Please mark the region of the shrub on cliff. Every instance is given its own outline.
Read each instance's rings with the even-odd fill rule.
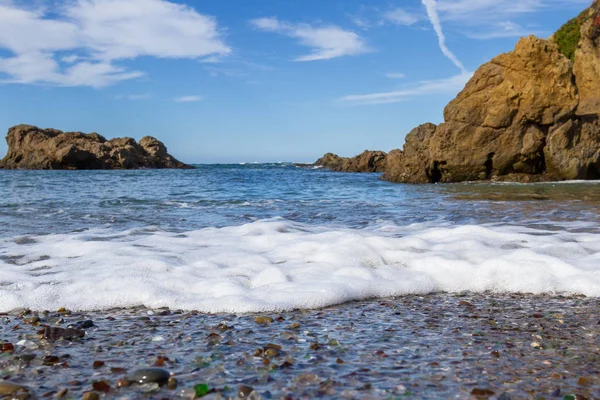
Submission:
[[[558,30],[554,36],[554,40],[557,44],[561,53],[572,61],[574,61],[580,38],[581,25],[583,21],[583,16],[581,15],[570,20]]]

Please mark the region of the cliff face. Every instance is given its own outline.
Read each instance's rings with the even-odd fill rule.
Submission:
[[[40,129],[36,127],[27,125],[19,125],[9,129],[6,139],[8,144],[8,151],[6,157],[0,161],[0,168],[11,169],[125,169],[148,168],[192,168],[169,155],[163,143],[152,137],[148,136],[141,139],[138,144],[133,138],[120,138],[108,140],[96,133],[86,134],[78,132],[64,132],[53,129]]]
[[[393,151],[388,158],[384,178],[396,182],[417,183],[473,181],[486,179],[524,181],[579,179],[600,179],[600,10],[599,0],[566,27],[576,39],[574,44],[565,39],[564,30],[548,40],[529,37],[521,39],[513,52],[500,55],[478,69],[461,93],[444,110],[444,122],[438,126],[427,124],[417,128],[408,135],[403,151]],[[572,52],[573,62],[567,57]]]

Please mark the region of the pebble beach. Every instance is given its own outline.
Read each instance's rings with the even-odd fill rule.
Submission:
[[[1,355],[0,364],[3,380],[0,384],[0,394],[5,398],[164,399],[180,398],[233,399],[308,399],[312,398],[387,399],[592,399],[600,397],[600,302],[590,298],[512,294],[434,294],[353,302],[318,310],[298,310],[280,313],[238,314],[206,314],[165,309],[138,308],[79,313],[62,310],[38,312],[20,310],[0,316]]]

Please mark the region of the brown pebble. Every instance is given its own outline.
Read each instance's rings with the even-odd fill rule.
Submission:
[[[42,360],[43,364],[48,366],[58,364],[60,361],[59,357],[52,355],[48,355],[42,358]]]
[[[130,385],[130,381],[126,379],[118,379],[116,383],[116,387],[119,388],[124,387],[128,387]]]
[[[238,397],[242,399],[247,398],[249,397],[254,390],[252,387],[244,385],[242,385],[238,387]]]
[[[25,324],[34,325],[39,325],[41,320],[40,319],[38,316],[34,316],[34,317],[23,319],[23,323]]]
[[[107,393],[109,392],[111,388],[109,384],[105,381],[97,381],[93,383],[92,386],[94,390],[103,392]]]
[[[96,369],[103,367],[105,364],[105,362],[103,361],[97,360],[93,362],[93,368]]]
[[[118,367],[114,367],[110,368],[111,373],[116,374],[123,374],[127,372],[127,369]]]
[[[336,363],[339,364],[344,364],[344,362],[341,358],[337,358]]]
[[[167,387],[168,389],[173,390],[177,389],[178,383],[177,379],[173,377],[170,377],[167,383]]]
[[[477,398],[487,399],[495,394],[495,392],[488,389],[484,389],[476,388],[471,391],[471,395]]]
[[[11,343],[4,343],[0,345],[0,352],[13,352],[15,349],[14,345]]]
[[[67,388],[63,388],[63,389],[56,393],[54,397],[57,398],[61,398],[67,395],[68,391],[68,389]]]
[[[85,337],[85,331],[83,330],[71,328],[65,328],[45,326],[43,332],[43,337],[48,340],[53,341],[63,339],[70,341],[76,339]]]
[[[82,397],[82,400],[99,400],[100,398],[100,396],[95,392],[85,392]]]
[[[255,322],[258,324],[267,325],[274,322],[274,319],[270,317],[266,316],[259,316],[255,318]]]
[[[590,379],[586,377],[580,377],[578,380],[578,385],[584,386],[588,386],[592,385],[592,383]]]
[[[16,394],[20,392],[26,392],[27,394],[28,390],[26,387],[16,384],[9,382],[3,381],[5,382],[0,382],[0,396],[5,396],[12,395]]]

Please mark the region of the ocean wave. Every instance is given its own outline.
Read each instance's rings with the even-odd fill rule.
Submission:
[[[439,292],[503,292],[549,294],[582,294],[588,296],[600,296],[600,234],[576,230],[548,229],[521,226],[416,224],[406,226],[384,225],[358,230],[303,224],[280,219],[273,219],[222,228],[209,228],[183,233],[168,232],[155,229],[136,229],[120,232],[98,229],[66,234],[32,235],[0,239],[0,313],[19,308],[93,310],[142,305],[153,308],[165,307],[206,312],[249,312],[315,308],[361,299]]]

